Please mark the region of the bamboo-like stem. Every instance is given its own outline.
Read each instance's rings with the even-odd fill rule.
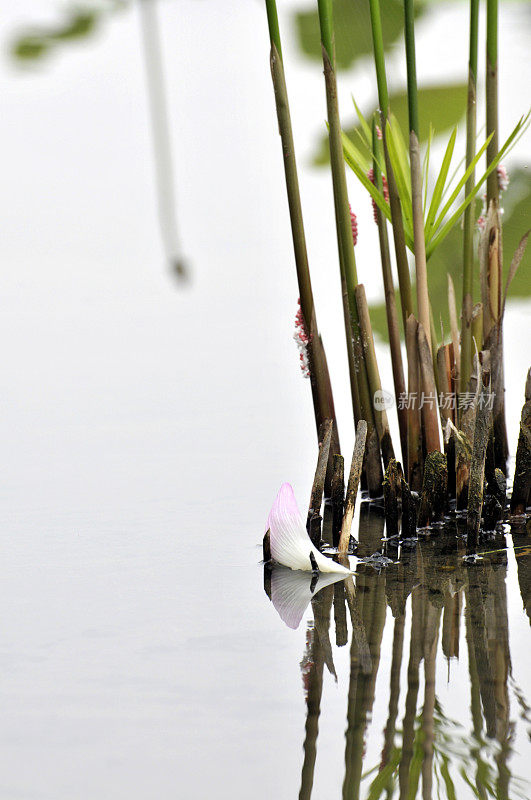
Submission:
[[[531,368],[528,372],[525,390],[525,401],[521,415],[520,428],[516,456],[513,489],[510,508],[512,514],[524,514],[531,501]]]
[[[435,384],[437,388],[439,392],[438,379],[437,354],[437,350],[439,345],[438,337],[435,325],[432,308],[430,303],[429,307],[430,313],[430,326],[431,340],[432,362],[434,377]]]
[[[436,450],[428,453],[425,461],[423,483],[417,523],[422,529],[443,516],[447,502],[447,466],[446,457]]]
[[[348,551],[348,548],[356,500],[363,461],[368,430],[367,424],[365,420],[360,420],[357,427],[355,443],[347,488],[344,513],[339,543],[338,552],[345,555]]]
[[[406,247],[401,206],[396,183],[388,154],[386,126],[390,110],[385,65],[383,38],[379,0],[369,0],[374,54],[377,80],[382,134],[387,177],[394,244],[397,267],[403,324],[405,333],[407,319],[414,311],[413,306],[410,275]]]
[[[422,192],[422,170],[420,157],[417,84],[416,73],[414,22],[414,0],[404,0],[408,106],[409,118],[409,138],[411,181],[413,225],[418,315],[418,320],[424,329],[431,354],[430,308],[428,290]]]
[[[481,284],[483,308],[483,342],[486,343],[493,329],[501,324],[502,293],[502,261],[500,249],[500,215],[493,203],[487,212],[486,227],[482,236],[483,244],[481,249],[482,261],[480,265],[481,271]]]
[[[470,462],[473,448],[476,408],[480,390],[479,381],[479,357],[475,354],[474,361],[474,368],[469,385],[469,390],[474,396],[474,402],[462,408],[459,423],[461,435],[455,435],[456,465],[456,506],[459,511],[467,508],[468,498],[468,490],[470,470]]]
[[[481,390],[478,406],[476,413],[473,450],[470,469],[467,521],[468,547],[470,551],[476,547],[480,528],[483,502],[485,467],[485,461],[492,421],[492,415],[489,401],[490,387],[490,372],[483,370]]]
[[[487,164],[491,164],[498,154],[498,0],[487,0],[486,29],[487,38],[486,55],[486,137],[493,135],[486,152]],[[499,188],[497,170],[493,170],[487,178],[487,208],[492,201],[497,208],[499,200]]]
[[[456,386],[459,386],[460,366],[460,353],[459,332],[457,318],[456,299],[453,281],[449,273],[448,276],[448,299],[451,334],[453,349],[453,373],[452,378]]]
[[[483,338],[483,308],[482,303],[478,303],[472,308],[471,327],[473,352],[478,351],[481,349]]]
[[[330,419],[324,422],[321,428],[321,440],[319,444],[319,453],[313,482],[307,519],[307,529],[310,530],[311,521],[313,517],[320,514],[323,496],[325,480],[333,430],[333,421]]]
[[[296,161],[289,104],[282,58],[278,18],[275,0],[266,0],[266,5],[271,45],[270,59],[278,121],[284,159],[285,180],[286,184],[302,316],[309,339],[308,350],[311,386],[317,432],[326,419],[333,419],[332,454],[340,452],[337,426],[325,352],[319,336],[309,268]],[[327,477],[327,493],[329,493],[332,474],[331,462]]]
[[[483,349],[490,352],[491,380],[491,390],[494,398],[493,413],[493,430],[494,464],[507,474],[507,462],[509,453],[505,415],[505,401],[503,351],[502,257],[501,242],[501,229],[500,210],[492,201],[487,214],[486,226],[480,241],[480,260],[483,309]]]
[[[342,143],[335,69],[335,52],[331,0],[318,0],[318,5],[326,91],[330,154],[339,256],[341,272],[343,297],[346,291],[350,324],[347,328],[347,348],[352,349],[352,357],[348,360],[351,371],[351,389],[353,383],[357,381],[357,388],[360,418],[366,420],[368,425],[367,468],[367,476],[369,491],[372,495],[380,495],[383,477],[377,438],[373,433],[375,423],[360,333],[359,319],[355,296],[355,287],[358,283],[355,258]],[[353,406],[356,413],[356,397],[353,389]],[[355,377],[352,376],[352,365],[355,370]]]
[[[426,444],[426,450],[427,454],[441,450],[439,433],[438,412],[437,391],[434,378],[433,364],[426,334],[420,321],[418,327],[418,341],[421,383],[424,399],[429,401],[423,403],[421,416],[423,424],[424,440]]]
[[[394,285],[392,274],[387,227],[387,223],[379,208],[375,205],[376,218],[378,227],[386,312],[395,393],[402,455],[402,463],[407,464],[407,411],[405,407],[400,406],[399,399],[404,396],[406,392],[400,338],[400,334],[396,304]],[[373,163],[374,182],[379,191],[383,191],[383,181],[377,161],[375,156]],[[372,126],[372,137],[373,151],[375,155],[380,151],[376,127],[376,122],[373,117]]]
[[[455,424],[455,412],[452,406],[451,400],[455,399],[454,390],[455,383],[452,376],[452,358],[453,344],[443,345],[438,348],[437,355],[439,382],[439,391],[442,398],[442,402],[439,407],[443,432],[444,447],[447,460],[448,478],[448,488],[450,496],[455,496],[456,480],[455,460],[456,456],[455,451],[455,441],[453,436],[445,436],[449,422]]]
[[[391,459],[388,464],[385,472],[383,489],[384,491],[384,505],[386,525],[386,538],[390,538],[398,536],[399,530],[398,524],[399,514],[399,501],[401,497],[401,492],[403,476],[400,466],[395,459]]]
[[[379,0],[369,0],[374,57],[378,90],[379,103],[381,112],[387,117],[389,108],[389,99],[386,75],[385,60],[385,56]]]
[[[408,358],[408,401],[407,405],[408,419],[408,466],[407,471],[409,485],[413,491],[420,491],[422,484],[422,447],[421,428],[419,404],[420,390],[418,348],[418,322],[411,314],[407,319],[406,332],[406,346]]]
[[[475,200],[466,209],[464,215],[463,256],[463,277],[462,300],[460,379],[459,389],[461,393],[467,392],[471,374],[473,350],[472,333],[473,273],[474,250],[473,243],[475,220]],[[465,169],[467,169],[474,158],[476,143],[476,105],[478,50],[478,32],[479,0],[470,0],[469,66],[466,126],[466,148]],[[473,190],[475,183],[475,170],[473,170],[465,186],[465,191],[468,195]]]
[[[440,410],[441,420],[446,424],[450,419],[455,425],[453,410],[450,403],[445,402],[446,397],[453,396],[454,388],[454,384],[452,376],[452,365],[451,367],[453,345],[442,345],[438,348],[437,355],[438,372],[440,392],[444,401],[440,406]]]
[[[376,355],[368,305],[363,284],[359,284],[355,290],[357,306],[360,323],[360,330],[371,396],[374,398],[377,392],[381,393],[382,387]],[[373,410],[376,430],[378,435],[380,447],[385,468],[394,457],[394,453],[387,414],[385,407],[377,408],[376,404],[373,404]]]
[[[339,454],[335,454],[333,458],[333,476],[331,490],[331,497],[333,517],[332,527],[333,533],[333,545],[338,546],[343,515],[345,487],[344,482],[344,458]]]
[[[414,24],[414,4],[413,0],[404,0],[405,27],[404,31],[405,35],[407,75],[407,86],[408,106],[409,128],[410,132],[414,132],[418,140],[419,134],[418,107],[418,100],[416,70],[415,43]],[[422,320],[418,320],[422,325]]]
[[[499,133],[498,120],[498,0],[487,0],[486,29],[486,136],[492,136],[486,151],[488,165],[498,156]],[[502,320],[498,324],[494,371],[491,374],[493,391],[495,398],[493,413],[493,427],[495,458],[496,466],[506,473],[507,469],[508,447],[505,417],[503,359]],[[487,201],[488,217],[492,209],[497,233],[498,267],[497,273],[500,293],[503,260],[502,253],[502,232],[499,202],[499,190],[498,169],[493,169],[487,180]],[[488,279],[492,307],[501,309],[498,298],[498,289],[494,272],[494,263],[490,262]],[[488,340],[489,332],[485,325],[486,318],[485,301],[483,296],[484,310],[484,343]],[[489,249],[493,239],[494,232],[491,228],[488,232]]]
[[[265,0],[268,23],[271,45],[274,45],[281,60],[283,59],[279,26],[277,9],[276,4],[276,0]]]

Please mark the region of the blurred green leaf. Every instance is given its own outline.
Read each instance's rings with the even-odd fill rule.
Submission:
[[[372,54],[372,38],[369,5],[365,0],[334,0],[333,7],[335,34],[337,69],[347,69],[358,59]],[[295,13],[295,23],[300,49],[307,57],[321,61],[322,57],[320,39],[318,15],[317,10],[307,10]],[[384,44],[386,50],[401,37],[404,25],[404,12],[401,0],[386,0],[385,7],[382,17]],[[425,10],[425,3],[416,3],[416,15],[420,16]]]
[[[50,54],[54,47],[60,43],[80,40],[91,36],[97,28],[102,18],[123,8],[125,4],[124,0],[110,0],[103,5],[96,8],[73,8],[66,11],[64,18],[55,25],[37,26],[14,37],[10,47],[11,54],[16,60],[28,62],[38,60]]]
[[[509,188],[502,196],[501,203],[504,213],[502,218],[503,232],[504,284],[506,279],[512,257],[515,252],[521,238],[530,227],[531,211],[531,183],[528,167],[520,167],[511,172]],[[528,246],[509,289],[508,298],[527,298],[531,296],[531,250]]]
[[[428,141],[430,133],[430,123],[436,137],[455,127],[464,116],[466,109],[467,87],[466,83],[458,83],[433,86],[419,89],[418,96],[420,124],[420,135],[421,143]],[[390,103],[393,114],[396,118],[400,129],[404,131],[408,130],[408,118],[407,95],[406,90],[390,95]],[[313,158],[313,163],[319,167],[329,163],[328,136],[324,134]],[[358,139],[356,126],[344,129],[346,134],[351,140]],[[364,113],[365,119],[370,119],[377,108],[375,107]],[[367,149],[366,158],[370,160],[370,154]]]

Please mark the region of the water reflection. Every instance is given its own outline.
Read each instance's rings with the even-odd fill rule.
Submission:
[[[308,800],[312,794],[318,743],[318,722],[321,711],[324,667],[335,677],[332,638],[337,648],[350,643],[350,672],[346,702],[345,767],[342,792],[344,800],[391,798],[402,800],[441,798],[495,798],[502,800],[531,797],[530,785],[511,773],[510,761],[514,746],[516,716],[529,721],[529,709],[512,673],[507,603],[508,542],[501,532],[487,545],[480,561],[467,563],[455,521],[430,539],[418,541],[417,546],[389,549],[389,543],[382,543],[384,523],[381,513],[365,506],[360,517],[358,556],[365,559],[384,547],[393,564],[377,570],[372,559],[358,562],[355,575],[345,580],[328,576],[311,585],[311,577],[276,568],[270,574],[270,596],[281,618],[291,627],[297,627],[311,601],[314,622],[308,624],[306,646],[301,665],[307,710],[303,748],[304,752],[299,799]],[[366,758],[385,624],[392,627],[387,713],[378,763],[369,763]],[[463,680],[464,670],[452,672],[451,663],[460,655],[467,654],[469,707],[463,707],[459,720],[449,719],[437,694],[437,665],[442,658],[447,664],[448,682]],[[530,614],[531,537],[525,527],[513,528],[509,545],[515,549],[520,590],[525,611]],[[406,631],[409,638],[409,653],[406,649]]]

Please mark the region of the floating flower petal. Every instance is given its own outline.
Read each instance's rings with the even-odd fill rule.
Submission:
[[[349,570],[320,553],[310,540],[296,502],[292,487],[289,483],[284,483],[278,493],[268,518],[266,530],[270,530],[270,539],[271,555],[274,561],[295,570],[312,571],[312,563],[309,555],[312,554],[320,572],[329,573],[351,574]]]

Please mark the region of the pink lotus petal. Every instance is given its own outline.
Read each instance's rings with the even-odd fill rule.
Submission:
[[[281,487],[274,502],[267,521],[267,528],[270,532],[270,539],[271,555],[273,560],[294,570],[312,571],[310,552],[314,557],[320,572],[332,572],[350,574],[349,570],[321,554],[311,542],[299,511],[292,487],[289,483],[284,483]]]

